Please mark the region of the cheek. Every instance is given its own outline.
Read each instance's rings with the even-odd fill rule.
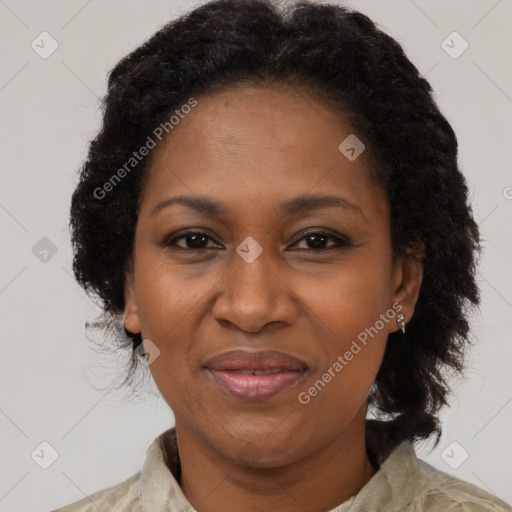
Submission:
[[[163,398],[172,408],[175,415],[180,417],[193,418],[204,413],[200,398],[192,386],[192,368],[193,352],[199,326],[198,314],[204,297],[204,289],[192,285],[184,279],[179,277],[179,272],[167,264],[156,265],[152,264],[150,272],[145,272],[137,282],[138,306],[143,338],[152,340],[158,349],[158,355],[150,365],[150,369],[153,379]]]
[[[137,306],[143,332],[143,336],[163,342],[168,339],[179,338],[182,331],[191,323],[191,319],[203,306],[207,290],[211,288],[220,276],[216,277],[217,273],[205,272],[199,277],[191,278],[190,273],[180,266],[170,262],[163,251],[159,252],[150,249],[140,251],[136,271],[136,284]]]
[[[164,359],[168,363],[175,360],[175,357],[183,358],[186,347],[187,334],[185,328],[189,322],[188,318],[194,311],[194,307],[200,300],[201,295],[198,290],[188,284],[174,268],[164,261],[160,261],[149,254],[150,252],[140,251],[137,255],[135,273],[135,285],[137,300],[137,308],[141,326],[141,332],[144,339],[149,339],[156,345],[160,352],[158,360],[151,364],[151,369],[159,367]],[[173,341],[171,347],[169,343],[169,339]],[[176,356],[171,358],[171,354]]]
[[[208,293],[222,278],[222,273],[215,269],[204,271],[199,275],[190,272],[175,263],[170,263],[165,251],[144,247],[138,249],[136,256],[135,281],[137,304],[143,338],[151,340],[158,349],[159,353],[150,366],[152,376],[163,397],[172,406],[176,413],[191,415],[202,411],[200,398],[191,385],[193,378],[193,372],[197,365],[195,354],[198,343],[204,330],[201,326],[208,307],[207,299]]]
[[[321,362],[301,389],[304,394],[301,401],[313,410],[318,407],[318,413],[325,409],[334,411],[341,416],[351,415],[359,408],[374,381],[383,357],[388,334],[394,320],[395,311],[390,306],[391,291],[390,286],[390,255],[373,251],[362,251],[359,255],[330,275],[310,283],[304,287],[319,290],[309,301],[317,325],[318,339],[322,344],[324,355]]]
[[[336,349],[342,349],[346,342],[357,338],[359,334],[376,323],[391,305],[392,290],[390,285],[391,279],[391,266],[389,253],[366,249],[354,253],[347,261],[322,274],[313,276],[303,282],[303,294],[305,298],[309,292],[309,304],[311,309],[330,331],[331,346]],[[380,329],[385,338],[388,332],[386,323],[384,330],[379,322]]]

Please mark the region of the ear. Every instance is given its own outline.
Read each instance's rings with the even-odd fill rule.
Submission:
[[[128,331],[134,334],[137,334],[141,332],[140,321],[138,312],[138,308],[135,296],[135,289],[133,273],[132,270],[126,274],[125,287],[125,299],[124,322],[124,328]]]
[[[402,254],[395,257],[393,264],[392,280],[393,304],[398,303],[403,308],[396,313],[401,312],[404,316],[404,320],[407,324],[413,315],[416,303],[417,302],[422,281],[423,273],[422,263],[424,254],[424,248],[420,245],[409,249],[406,254]],[[395,332],[399,330],[398,325],[394,322],[390,322],[390,332]]]

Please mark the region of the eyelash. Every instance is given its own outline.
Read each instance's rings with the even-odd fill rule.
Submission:
[[[293,245],[295,245],[311,236],[319,236],[328,238],[337,242],[334,246],[317,249],[312,248],[306,249],[299,249],[300,251],[320,253],[335,249],[340,249],[349,247],[353,245],[346,237],[341,237],[325,231],[310,231],[312,232],[305,233],[303,237],[296,241]],[[175,245],[176,241],[195,235],[204,236],[210,240],[214,240],[206,233],[195,230],[190,230],[177,235],[172,235],[168,237],[160,243],[158,245],[164,248],[172,247],[179,250],[190,251],[206,251],[213,248],[210,247],[190,248],[182,247]]]

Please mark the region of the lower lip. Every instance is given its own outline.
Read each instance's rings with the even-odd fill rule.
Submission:
[[[269,398],[283,391],[296,385],[304,374],[304,371],[298,371],[284,370],[281,372],[272,374],[254,375],[241,373],[234,370],[216,370],[208,369],[215,383],[235,397],[248,400],[259,400]]]

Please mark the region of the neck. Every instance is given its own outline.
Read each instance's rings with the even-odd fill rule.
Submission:
[[[176,419],[176,427],[181,463],[181,487],[188,500],[198,512],[236,512],[250,508],[251,512],[267,512],[274,509],[283,512],[326,511],[336,507],[357,493],[370,479],[376,473],[367,456],[365,442],[364,415],[361,421],[333,439],[320,450],[285,466],[269,468],[244,467],[215,451],[204,441],[194,436]]]

